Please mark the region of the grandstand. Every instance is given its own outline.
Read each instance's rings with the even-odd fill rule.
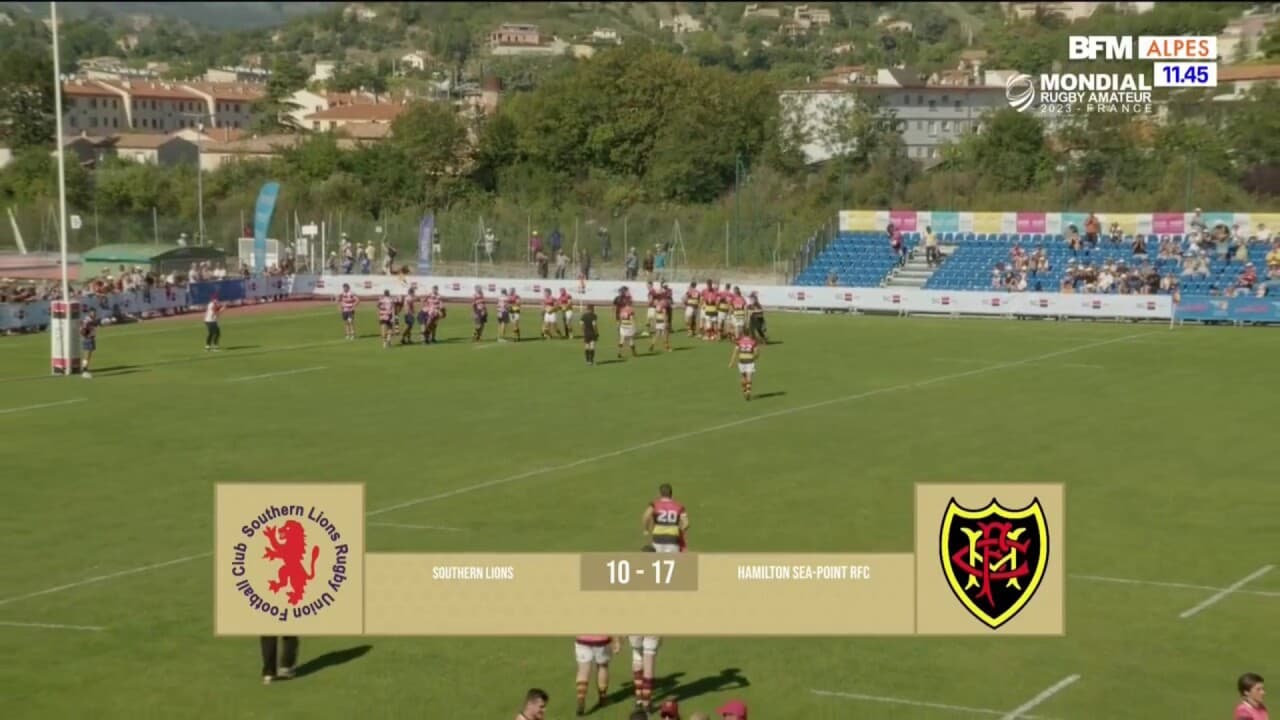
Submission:
[[[1113,243],[1104,238],[1096,248],[1072,252],[1063,235],[1022,233],[938,233],[938,242],[946,251],[944,261],[922,286],[927,290],[991,290],[992,270],[1000,263],[1009,263],[1011,250],[1018,244],[1030,253],[1043,246],[1050,268],[1028,278],[1028,290],[1058,292],[1072,263],[1098,266],[1109,261],[1133,261],[1133,235],[1125,236],[1122,243]],[[849,287],[881,287],[889,281],[895,268],[895,259],[883,231],[846,231],[838,234],[796,278],[796,285],[815,286],[826,285],[831,274],[835,274],[838,285]],[[1207,276],[1182,277],[1181,258],[1158,258],[1160,235],[1145,235],[1149,260],[1162,275],[1171,274],[1178,276],[1182,293],[1190,295],[1206,295],[1232,287],[1243,266],[1243,260],[1209,258]],[[1252,243],[1248,249],[1248,259],[1263,273],[1270,243]],[[909,250],[920,246],[920,233],[904,233]],[[1189,244],[1184,235],[1171,235],[1183,254]]]

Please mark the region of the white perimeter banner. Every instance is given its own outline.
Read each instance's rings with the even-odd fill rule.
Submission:
[[[764,307],[780,309],[831,309],[919,314],[1068,317],[1170,320],[1173,309],[1172,297],[1149,295],[1107,295],[924,290],[911,288],[855,288],[749,285],[739,285],[744,294],[756,291]],[[628,286],[634,299],[644,301],[648,287],[642,282],[555,280],[470,277],[442,277],[335,275],[322,277],[300,276],[294,280],[294,291],[336,298],[345,282],[361,297],[375,297],[390,289],[393,295],[404,294],[411,286],[419,296],[437,286],[441,295],[450,300],[470,300],[478,286],[492,303],[500,290],[514,288],[525,305],[534,304],[547,288],[557,295],[562,287],[578,301],[609,305],[621,286]],[[677,307],[681,306],[688,284],[671,284]]]

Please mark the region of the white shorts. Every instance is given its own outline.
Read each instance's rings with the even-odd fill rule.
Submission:
[[[665,319],[659,318],[655,323],[655,332],[666,332],[667,326]]]
[[[573,311],[566,311],[564,314],[565,323],[571,325],[573,318]]]
[[[637,665],[641,663],[643,655],[656,655],[660,646],[660,638],[656,636],[630,636],[629,641],[632,651],[633,663]]]
[[[594,663],[599,666],[604,666],[608,665],[612,657],[612,650],[611,645],[591,646],[575,643],[575,656],[578,663]]]
[[[680,553],[680,547],[678,543],[654,543],[655,551],[659,553]]]
[[[687,323],[692,320],[696,312],[696,308],[692,307],[686,306],[684,313],[685,318]]]
[[[704,314],[702,317],[704,327],[708,328],[712,328],[718,321],[716,315],[710,315]]]
[[[510,314],[510,322],[513,324],[518,324],[520,321],[520,313],[516,312]]]
[[[549,313],[544,313],[543,320],[544,324],[554,324],[556,321],[556,313],[552,312],[547,312]]]
[[[634,327],[629,328],[625,327],[621,327],[619,330],[621,340],[626,341],[631,340],[634,336]]]
[[[646,312],[646,316],[648,320],[652,321],[656,317],[657,313],[656,308],[652,307],[648,307]]]
[[[754,363],[743,363],[739,362],[738,367],[739,373],[749,376],[753,375],[755,371]]]

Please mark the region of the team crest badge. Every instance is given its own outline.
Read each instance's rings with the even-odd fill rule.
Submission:
[[[940,536],[941,560],[944,574],[952,591],[968,612],[992,629],[999,629],[1027,606],[1041,584],[1048,560],[1049,544],[1047,523],[1038,497],[1022,509],[1010,510],[993,498],[987,506],[976,510],[965,508],[952,498],[942,518]]]

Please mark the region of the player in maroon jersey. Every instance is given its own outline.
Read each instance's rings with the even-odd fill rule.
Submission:
[[[345,339],[352,340],[356,339],[355,320],[355,310],[359,302],[359,297],[351,291],[349,284],[344,283],[342,287],[342,292],[338,299],[338,303],[345,328]]]
[[[755,362],[759,353],[758,342],[750,335],[744,335],[735,339],[730,361],[730,368],[737,361],[744,398],[749,401],[751,399],[753,378],[755,373]]]
[[[474,328],[473,342],[479,342],[482,338],[483,332],[488,319],[487,302],[480,287],[476,285],[475,294],[473,297],[472,304]]]
[[[653,323],[654,330],[648,352],[653,353],[658,342],[662,342],[667,353],[672,351],[670,340],[670,298],[665,294],[660,294],[655,299],[652,308],[655,312]]]
[[[684,505],[674,500],[672,485],[664,483],[659,488],[659,497],[647,506],[642,520],[645,533],[657,552],[684,552],[687,548],[686,537],[690,526],[688,514]]]

